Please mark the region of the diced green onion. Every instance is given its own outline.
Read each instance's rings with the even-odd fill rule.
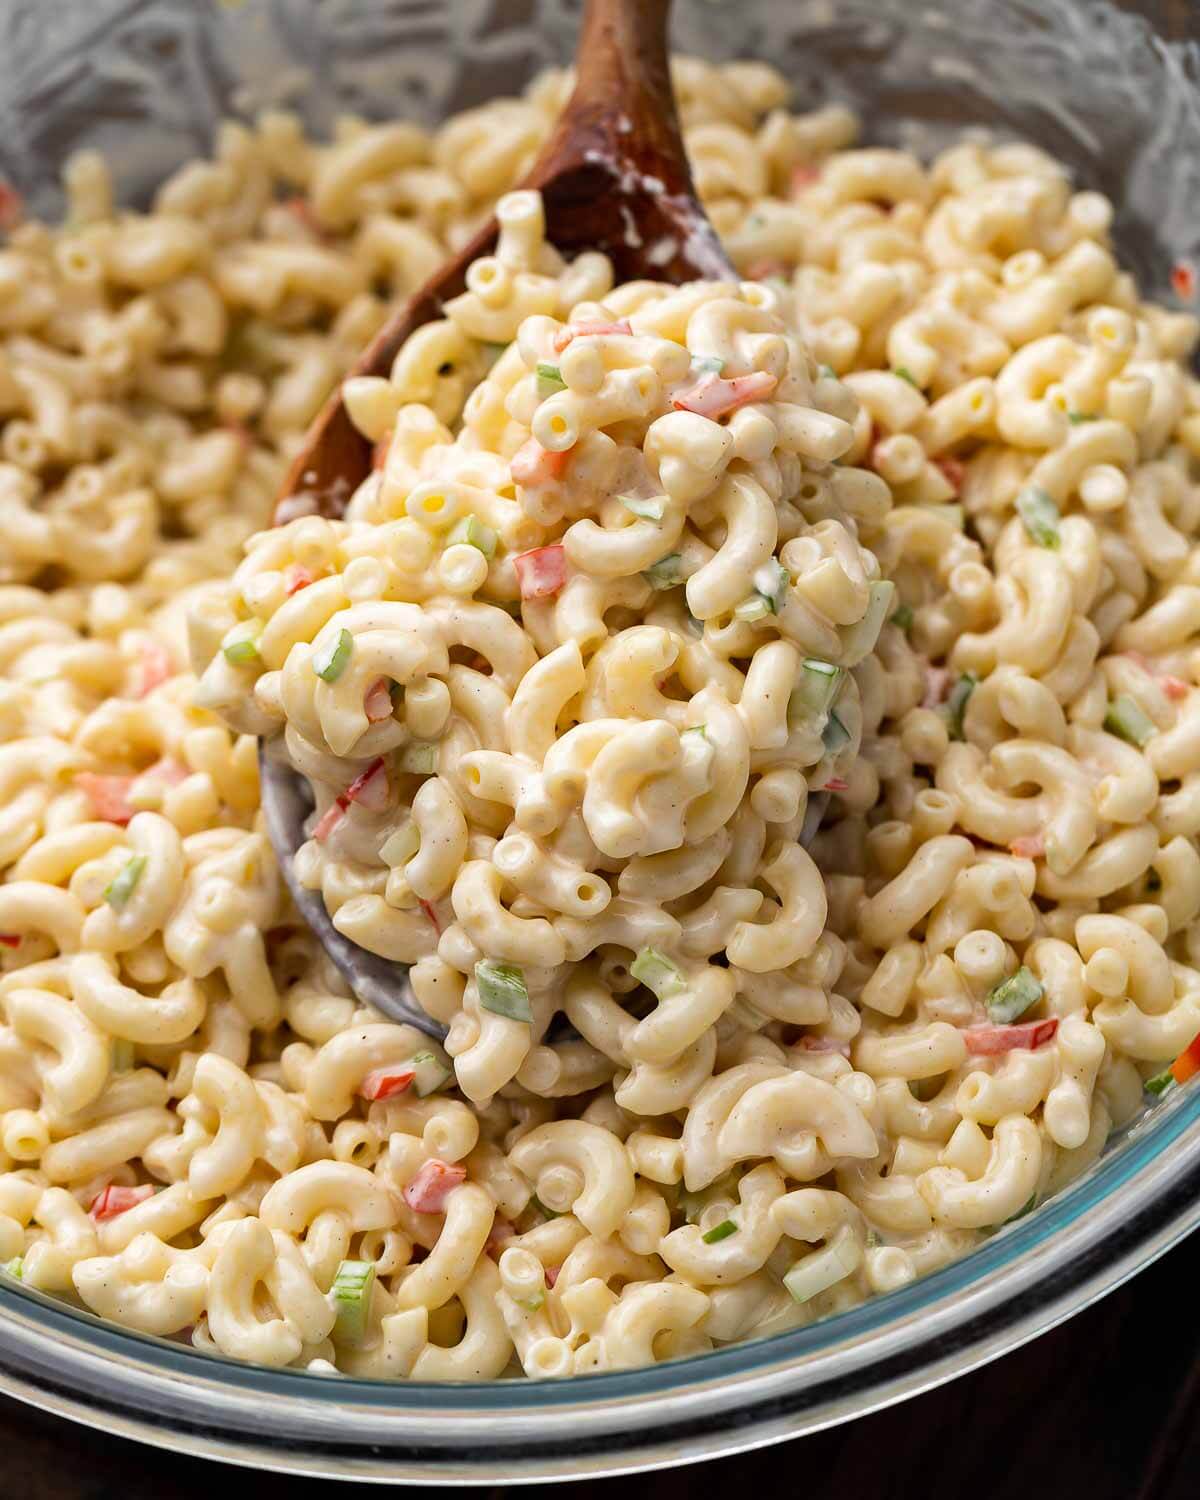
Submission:
[[[532,1015],[527,987],[522,969],[517,966],[490,960],[481,960],[474,966],[480,1004],[484,1009],[512,1020],[531,1023]]]
[[[942,705],[940,710],[947,723],[951,739],[961,741],[964,737],[964,715],[968,701],[978,683],[978,678],[970,671],[960,676],[951,689],[946,703]]]
[[[1019,493],[1015,507],[1030,538],[1039,546],[1050,549],[1058,549],[1061,538],[1059,527],[1060,512],[1052,497],[1043,489],[1037,486],[1028,486]]]
[[[23,1260],[21,1256],[17,1256],[0,1265],[0,1271],[12,1278],[18,1281],[22,1279],[23,1267]]]
[[[498,539],[496,531],[481,522],[472,514],[459,519],[446,535],[446,546],[464,544],[477,548],[486,558],[491,559],[495,553]]]
[[[819,364],[818,369],[818,374],[819,378],[828,379],[837,379],[836,371],[829,364]]]
[[[542,1308],[545,1302],[545,1291],[541,1290],[532,1297],[525,1299],[515,1299],[521,1307],[531,1312],[537,1312]]]
[[[714,356],[694,356],[690,364],[693,370],[702,373],[711,373],[721,375],[725,367],[725,359]]]
[[[122,1073],[132,1071],[134,1064],[134,1044],[127,1039],[113,1038],[111,1045],[111,1068],[114,1073]]]
[[[536,369],[538,397],[543,399],[567,387],[561,375],[560,366],[547,362],[538,362]]]
[[[233,636],[224,645],[222,649],[225,659],[234,665],[244,665],[258,659],[259,655],[257,642],[263,628],[263,621],[255,618],[236,627]]]
[[[147,864],[147,855],[134,855],[125,864],[115,877],[103,890],[103,898],[114,910],[121,910],[130,899]]]
[[[828,712],[836,699],[841,686],[844,669],[816,658],[806,658],[803,662],[800,676],[789,700],[788,711],[789,724],[818,717]]]
[[[379,849],[381,859],[391,868],[395,868],[408,862],[416,853],[420,845],[420,834],[414,822],[409,820],[391,834]]]
[[[787,570],[776,558],[771,558],[754,572],[753,581],[756,591],[766,599],[770,611],[774,614],[778,614],[786,602],[787,594],[791,579]]]
[[[752,623],[765,618],[773,612],[767,599],[759,593],[755,593],[738,604],[733,611],[735,619],[747,623]]]
[[[994,1024],[1009,1025],[1023,1015],[1044,996],[1044,988],[1027,967],[1021,966],[1016,972],[994,986],[987,995],[986,1004],[988,1015]]]
[[[313,654],[312,664],[315,674],[327,682],[334,682],[342,675],[349,660],[353,647],[353,638],[349,630],[343,627],[321,648]]]
[[[376,1268],[374,1262],[344,1260],[339,1264],[330,1292],[336,1310],[335,1337],[351,1343],[359,1343],[365,1335]]]
[[[867,609],[861,620],[845,628],[841,633],[844,666],[856,666],[874,649],[883,625],[892,611],[896,585],[890,581],[878,581],[870,585]]]
[[[910,606],[902,603],[893,613],[890,618],[890,622],[906,633],[910,630],[914,622],[914,613]]]
[[[432,1051],[423,1051],[414,1055],[408,1062],[415,1072],[414,1087],[418,1097],[426,1097],[435,1092],[445,1084],[452,1075],[452,1071]]]
[[[484,347],[497,353],[503,353],[510,345],[505,342],[484,341]]]
[[[404,747],[399,756],[399,766],[402,771],[411,774],[429,775],[437,771],[438,746],[431,742],[412,741]]]
[[[826,724],[822,732],[822,741],[826,754],[835,755],[850,741],[851,735],[835,711],[830,710]]]
[[[616,498],[628,510],[636,516],[645,519],[661,522],[664,514],[664,497],[642,498],[631,495],[619,494]]]
[[[732,1220],[727,1218],[702,1234],[701,1239],[706,1244],[715,1244],[737,1233],[739,1228]]]
[[[915,387],[919,388],[918,383],[910,370],[903,366],[893,367],[891,373]]]
[[[867,1230],[864,1243],[866,1249],[872,1249],[879,1248],[882,1242],[878,1233],[874,1229]]]
[[[1169,1067],[1161,1072],[1145,1080],[1143,1087],[1145,1092],[1154,1097],[1160,1097],[1177,1084],[1172,1071]]]
[[[684,991],[686,984],[682,972],[670,959],[652,947],[646,947],[639,951],[630,967],[630,973],[637,981],[651,990],[661,1000]]]
[[[547,1220],[554,1220],[563,1215],[548,1208],[537,1196],[536,1194],[532,1194],[530,1200],[531,1203],[542,1216]]]
[[[642,572],[642,577],[656,590],[662,591],[676,587],[683,582],[682,571],[682,558],[680,553],[670,553]]]
[[[702,739],[707,740],[707,733],[705,725],[694,725],[688,727],[681,732],[681,738],[686,735],[699,735]]]
[[[1067,413],[1069,422],[1073,425],[1077,425],[1098,420],[1095,414],[1072,411]]]
[[[1133,697],[1128,694],[1121,694],[1109,704],[1102,726],[1108,731],[1141,749],[1157,733],[1157,727]]]

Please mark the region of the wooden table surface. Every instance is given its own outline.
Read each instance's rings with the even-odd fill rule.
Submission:
[[[812,1494],[819,1475],[820,1494],[843,1500],[908,1500],[919,1494],[945,1500],[1194,1500],[1200,1493],[1200,1306],[1194,1275],[1200,1239],[1185,1242],[1120,1290],[1029,1346],[934,1392],[836,1429],[747,1455],[652,1475],[557,1487],[555,1495],[583,1500],[586,1492],[676,1500],[760,1490],[764,1494]],[[356,1492],[332,1483],[242,1472],[93,1432],[10,1401],[0,1400],[0,1500],[212,1500],[215,1486],[245,1482],[256,1500],[329,1500]],[[507,1486],[499,1473],[487,1493],[533,1497],[533,1486]],[[399,1496],[402,1487],[387,1485],[356,1493]]]

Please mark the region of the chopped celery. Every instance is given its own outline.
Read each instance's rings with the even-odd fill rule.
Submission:
[[[1069,422],[1073,425],[1077,425],[1098,420],[1095,414],[1071,411],[1067,413]]]
[[[987,1012],[992,1022],[1005,1025],[1014,1022],[1042,998],[1044,991],[1043,987],[1027,967],[1021,966],[1016,972],[997,984],[989,991],[986,1001]]]
[[[706,1244],[715,1244],[737,1233],[739,1228],[732,1220],[727,1218],[701,1235],[702,1241]]]
[[[829,364],[819,364],[818,369],[818,377],[822,379],[837,379],[836,371]]]
[[[706,726],[702,724],[688,727],[681,732],[681,738],[685,735],[699,735],[702,739],[707,740],[707,733]]]
[[[1145,1080],[1143,1087],[1145,1092],[1154,1097],[1158,1097],[1164,1094],[1177,1084],[1171,1068],[1169,1067]]]
[[[530,1023],[533,1019],[523,969],[517,966],[490,960],[481,960],[474,966],[480,1005],[485,1009],[514,1021]]]
[[[1109,732],[1140,748],[1144,746],[1157,732],[1157,727],[1133,697],[1128,694],[1121,694],[1109,704],[1102,726]]]
[[[472,514],[461,518],[456,522],[446,536],[446,546],[464,544],[477,548],[486,558],[491,559],[495,553],[498,539],[496,531],[479,521],[477,517]]]
[[[389,867],[395,868],[408,862],[416,853],[420,844],[420,834],[414,822],[410,819],[390,835],[380,848],[380,856]]]
[[[964,716],[967,703],[978,682],[978,678],[970,671],[961,675],[952,687],[946,703],[942,705],[940,710],[947,723],[951,739],[961,741],[964,737]]]
[[[881,629],[892,609],[896,586],[890,581],[881,581],[870,584],[868,606],[863,618],[842,630],[843,665],[855,666],[871,653],[876,644]]]
[[[359,1343],[365,1335],[375,1274],[374,1262],[344,1260],[339,1264],[330,1292],[336,1314],[334,1337],[350,1343]]]
[[[1030,485],[1020,492],[1015,503],[1016,509],[1029,536],[1037,545],[1049,549],[1058,549],[1061,539],[1059,526],[1060,512],[1052,497],[1040,487]]]
[[[327,682],[334,682],[342,675],[349,660],[353,647],[353,638],[349,630],[343,627],[312,655],[312,664],[315,674]]]
[[[423,1051],[416,1054],[408,1061],[414,1072],[414,1088],[418,1097],[426,1097],[435,1092],[445,1084],[452,1075],[451,1070],[431,1051]]]
[[[841,686],[843,669],[832,664],[816,658],[806,658],[803,662],[800,676],[789,700],[788,711],[789,722],[818,718],[826,713],[835,701]]]
[[[738,604],[733,611],[734,618],[745,623],[752,623],[765,618],[772,613],[769,603],[763,595],[755,593]]]
[[[771,558],[754,572],[752,581],[758,594],[764,598],[771,613],[778,614],[784,606],[791,581],[788,571],[777,559]]]
[[[693,356],[691,363],[692,370],[701,373],[711,373],[720,376],[725,368],[725,359],[714,356]]]
[[[617,498],[622,505],[634,515],[640,518],[661,522],[664,514],[664,495],[651,498],[641,498],[633,495],[619,494]]]
[[[142,875],[147,863],[147,855],[134,855],[124,865],[115,877],[103,890],[103,898],[114,910],[121,910],[130,899]]]
[[[849,732],[840,718],[835,711],[830,710],[826,724],[822,734],[822,741],[826,754],[835,755],[850,741],[851,737]]]
[[[808,1255],[796,1262],[783,1278],[783,1284],[795,1301],[802,1303],[833,1286],[856,1270],[860,1259],[857,1246],[840,1236],[835,1236],[824,1248]]]
[[[411,774],[428,775],[432,774],[437,770],[438,746],[433,742],[412,741],[404,747],[399,756],[399,767],[401,771]]]
[[[683,582],[681,553],[670,553],[642,572],[641,576],[656,590],[662,591],[676,587]]]
[[[686,985],[682,972],[670,959],[652,947],[646,947],[639,951],[630,967],[631,976],[653,991],[660,1000],[683,991]]]
[[[893,367],[891,373],[915,387],[919,388],[918,383],[910,370],[904,366]]]
[[[3,1273],[16,1280],[21,1280],[23,1272],[23,1259],[19,1255],[0,1265],[0,1269]]]
[[[222,649],[225,659],[234,665],[244,665],[257,660],[259,655],[257,642],[263,628],[263,621],[256,617],[234,628],[231,638],[227,640]]]

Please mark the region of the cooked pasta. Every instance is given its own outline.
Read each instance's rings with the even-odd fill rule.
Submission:
[[[684,286],[619,284],[598,252],[566,262],[547,239],[538,195],[514,190],[565,97],[565,74],[425,131],[346,119],[323,145],[280,112],[222,130],[213,160],[182,167],[143,215],[116,209],[104,161],[88,152],[69,163],[64,225],[19,224],[0,253],[0,786],[0,1261],[8,1275],[130,1327],[246,1361],[389,1379],[550,1378],[665,1360],[801,1324],[902,1286],[969,1249],[1087,1169],[1115,1129],[1200,1064],[1200,691],[1200,386],[1186,368],[1199,331],[1191,314],[1143,302],[1108,241],[1111,206],[1033,146],[968,141],[935,159],[864,147],[846,110],[793,115],[771,69],[678,61],[685,134],[699,189],[741,279]],[[337,521],[275,498],[309,421],[386,315],[495,209],[502,233],[443,316],[410,339],[386,378],[347,380],[342,394],[377,463]],[[445,1046],[356,1002],[289,903],[257,807],[256,736],[276,737],[316,798],[295,871],[347,937],[402,965]]]

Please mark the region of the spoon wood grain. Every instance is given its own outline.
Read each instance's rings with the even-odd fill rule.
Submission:
[[[694,193],[669,75],[667,29],[670,0],[588,0],[577,52],[575,89],[554,131],[522,185],[542,192],[548,240],[568,258],[584,250],[602,250],[612,261],[617,282],[647,278],[677,284],[696,279],[737,279]],[[293,856],[304,841],[303,822],[313,809],[308,785],[288,766],[279,737],[259,747],[263,807],[268,833],[297,907],[358,998],[394,1018],[441,1037],[445,1030],[415,1005],[403,965],[374,956],[336,931],[320,893],[298,885]],[[340,518],[351,495],[371,470],[372,449],[347,416],[338,388],[318,415],[288,476],[276,514],[277,523],[311,512]],[[443,302],[463,292],[469,263],[493,250],[498,230],[494,218],[392,316],[349,373],[386,376],[398,351],[416,329],[442,315]]]

